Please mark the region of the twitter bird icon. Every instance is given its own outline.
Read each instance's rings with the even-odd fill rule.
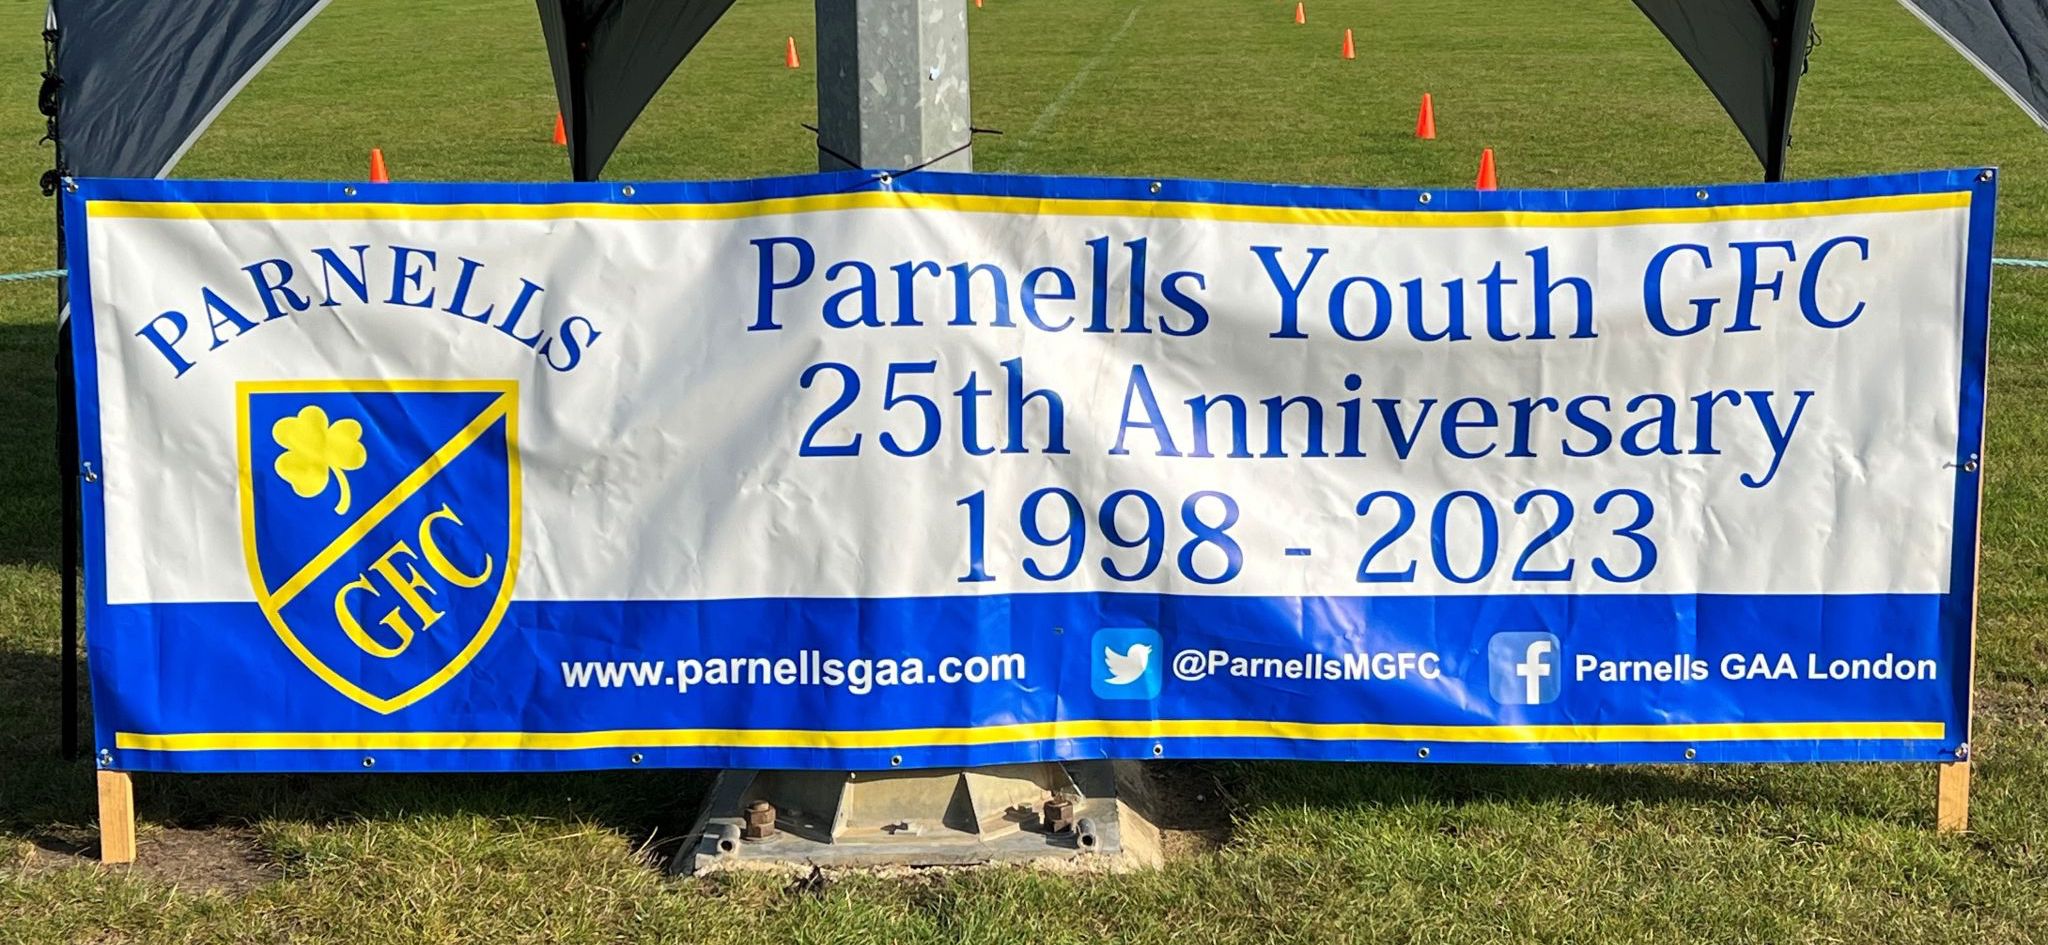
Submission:
[[[1106,683],[1113,685],[1127,685],[1140,679],[1148,668],[1152,647],[1145,644],[1132,644],[1122,653],[1105,646],[1103,653],[1109,676]]]
[[[1103,628],[1094,634],[1091,648],[1093,669],[1091,677],[1092,689],[1099,698],[1118,700],[1148,700],[1157,698],[1163,678],[1156,657],[1163,647],[1159,634],[1151,628]]]

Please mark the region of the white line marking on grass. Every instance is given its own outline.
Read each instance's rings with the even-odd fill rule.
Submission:
[[[1019,159],[1028,154],[1035,143],[1054,123],[1068,101],[1087,80],[1098,65],[1116,46],[1128,32],[1142,8],[1142,4],[1133,7],[1121,25],[1094,55],[1084,63],[1041,112],[1020,139],[1018,145],[1001,169],[1006,172],[1014,170]]]

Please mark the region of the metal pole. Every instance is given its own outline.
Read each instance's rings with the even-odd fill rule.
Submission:
[[[972,169],[966,0],[816,0],[817,87],[819,116],[819,169],[825,171],[847,169],[849,159],[860,169],[899,170],[917,167],[964,172]]]
[[[1155,830],[1119,794],[1119,782],[1135,779],[1116,764],[1094,762],[1078,764],[1040,763],[977,768],[865,771],[722,771],[692,832],[699,845],[677,861],[687,871],[710,871],[745,861],[817,866],[943,865],[1086,855],[1115,857],[1131,863],[1156,862]],[[966,0],[816,0],[820,170],[972,170]]]

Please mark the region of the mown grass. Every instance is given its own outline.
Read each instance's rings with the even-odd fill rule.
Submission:
[[[2048,273],[2001,270],[1995,295],[1973,834],[1932,832],[1932,771],[1906,766],[1543,769],[1257,764],[1178,770],[1177,777],[1222,779],[1231,822],[1226,842],[1149,874],[1094,878],[1000,870],[795,886],[764,878],[679,882],[648,866],[689,820],[701,773],[511,777],[140,778],[144,839],[169,866],[110,870],[51,851],[91,845],[91,771],[54,759],[57,599],[50,285],[0,288],[0,942],[1104,941],[2028,941],[2048,938],[2048,708],[2048,548],[2035,525],[2048,499]],[[1496,148],[1508,186],[1606,186],[1753,179],[1755,164],[1716,106],[1648,24],[1623,0],[1480,2],[1314,0],[1303,28],[1282,0],[994,0],[972,13],[976,124],[1006,131],[977,143],[982,168],[1444,187],[1468,182],[1480,147]],[[187,176],[359,178],[369,146],[383,146],[400,178],[561,179],[566,161],[547,142],[554,106],[531,6],[509,0],[339,0],[229,110],[180,169]],[[2003,165],[2000,253],[2048,256],[2048,139],[1918,22],[1885,0],[1827,0],[1796,129],[1792,174],[1808,177],[1954,165]],[[807,0],[746,0],[719,26],[624,143],[610,177],[736,177],[811,169],[812,73],[781,68],[783,36],[811,51]],[[0,270],[47,266],[50,205],[32,187],[47,159],[33,105],[41,3],[0,2],[0,168]],[[256,864],[186,862],[170,855],[197,836],[247,843]],[[1422,145],[1407,135],[1422,91],[1435,93],[1443,139]],[[233,845],[200,843],[185,859],[235,858]],[[1358,31],[1360,60],[1335,55],[1345,26]],[[229,883],[207,881],[209,865],[249,874]]]

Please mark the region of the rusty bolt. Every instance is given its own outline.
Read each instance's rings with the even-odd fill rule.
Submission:
[[[1045,803],[1042,815],[1042,823],[1047,833],[1069,833],[1074,827],[1076,802],[1072,797],[1056,796]]]
[[[776,810],[772,805],[764,800],[756,800],[745,808],[745,825],[742,831],[742,838],[749,840],[763,840],[774,836],[776,829]]]

